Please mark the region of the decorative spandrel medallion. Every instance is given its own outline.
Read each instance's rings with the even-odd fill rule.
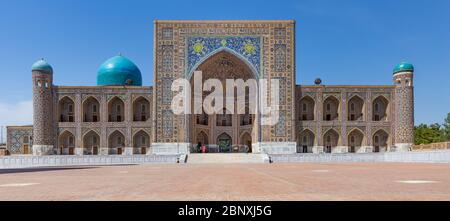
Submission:
[[[212,37],[187,37],[187,45],[188,47],[186,52],[187,61],[186,76],[190,77],[197,66],[201,64],[206,59],[217,52],[223,50],[227,50],[244,59],[254,70],[258,76],[260,76],[261,54],[261,44],[262,42],[261,37],[255,36],[234,36]]]

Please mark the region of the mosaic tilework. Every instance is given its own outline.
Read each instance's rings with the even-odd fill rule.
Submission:
[[[286,45],[284,44],[276,44],[275,47],[275,71],[285,71],[286,67]]]
[[[286,36],[286,29],[284,28],[275,28],[274,30],[274,34],[275,38],[280,39],[284,39]]]
[[[7,147],[10,154],[22,154],[23,152],[22,148],[24,143],[24,137],[28,137],[28,144],[31,151],[32,143],[33,139],[32,138],[32,127],[28,127],[30,128],[8,128],[7,135],[8,143],[8,147]]]
[[[275,127],[275,135],[278,136],[284,136],[286,132],[286,116],[285,112],[281,111],[279,116],[279,120]]]
[[[162,31],[162,38],[165,40],[172,40],[173,36],[173,29],[171,28],[163,28]]]
[[[279,105],[285,105],[286,103],[286,87],[284,86],[286,83],[286,78],[284,77],[276,77],[273,79],[278,79],[279,81]]]
[[[166,137],[172,137],[173,129],[173,112],[172,114],[171,110],[163,110],[162,114],[163,126],[163,136]]]
[[[173,70],[173,46],[171,45],[163,45],[162,48],[162,57],[163,55],[162,64],[162,71],[165,72],[169,72]]]
[[[172,79],[170,78],[163,78],[162,80],[163,84],[162,89],[162,103],[165,104],[171,104],[172,98],[172,93],[171,89]]]
[[[259,76],[260,71],[261,55],[261,41],[260,37],[242,36],[243,37],[237,36],[236,37],[230,36],[224,37],[188,37],[187,40],[187,64],[187,73],[190,74],[197,65],[206,58],[215,52],[221,49],[225,48],[230,50],[245,58],[257,72]]]

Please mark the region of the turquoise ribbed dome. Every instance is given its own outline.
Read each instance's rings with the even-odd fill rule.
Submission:
[[[104,62],[99,68],[97,74],[97,85],[101,86],[114,85],[125,85],[138,86],[142,86],[142,78],[141,73],[138,67],[130,60],[120,55],[111,58]]]
[[[395,68],[393,70],[394,75],[396,73],[405,71],[409,71],[413,72],[414,70],[414,68],[412,64],[405,62],[403,62],[395,66]]]
[[[50,64],[49,64],[43,59],[41,59],[37,61],[32,65],[32,71],[42,71],[47,72],[51,74],[53,73],[53,70]]]

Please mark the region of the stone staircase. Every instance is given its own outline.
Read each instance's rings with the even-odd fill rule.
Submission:
[[[190,164],[236,164],[243,163],[241,164],[250,163],[268,163],[269,161],[267,154],[258,154],[236,153],[208,153],[204,154],[198,153],[193,154],[189,154],[187,157],[187,163]]]

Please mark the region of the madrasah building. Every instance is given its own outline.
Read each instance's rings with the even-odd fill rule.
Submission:
[[[413,66],[408,63],[401,63],[394,67],[393,73],[380,74],[392,78],[392,85],[341,85],[322,85],[319,79],[313,85],[296,85],[295,42],[295,21],[168,21],[156,20],[154,24],[154,43],[153,59],[154,86],[143,86],[140,70],[133,62],[120,54],[107,60],[97,70],[97,86],[64,86],[53,84],[53,74],[60,74],[42,59],[32,65],[33,114],[33,126],[7,126],[7,150],[11,154],[56,155],[122,155],[145,154],[183,154],[197,152],[199,144],[208,147],[208,152],[243,152],[276,154],[311,153],[357,153],[399,151],[408,151],[413,143],[414,129]],[[171,109],[171,103],[175,94],[171,89],[172,81],[182,78],[192,81],[193,71],[202,71],[204,80],[211,78],[222,79],[279,79],[279,119],[276,125],[261,125],[259,114],[241,114],[226,112],[211,115],[204,114],[175,115]]]

